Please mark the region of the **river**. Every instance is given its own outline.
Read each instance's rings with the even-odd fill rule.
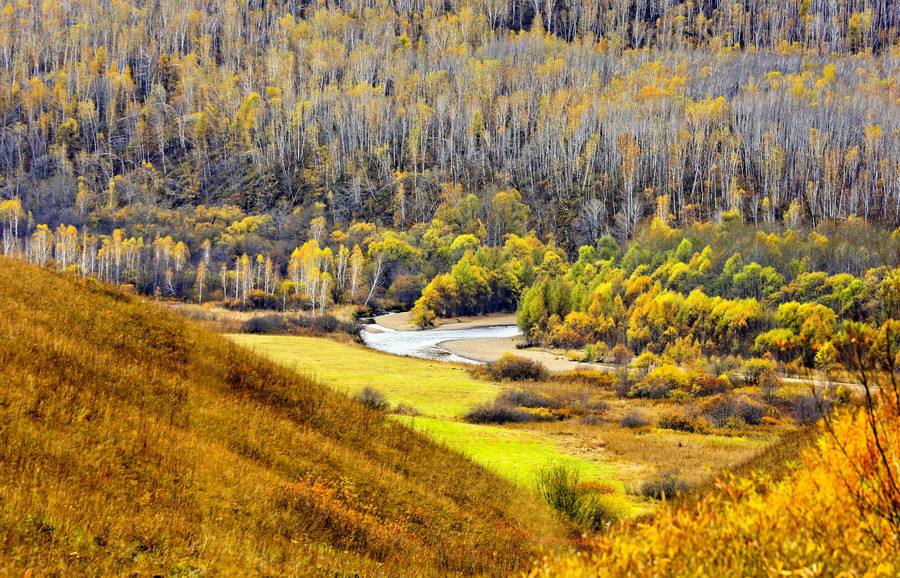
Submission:
[[[366,326],[376,329],[377,332],[365,330],[361,331],[361,337],[368,347],[388,353],[441,361],[479,364],[480,362],[456,355],[439,346],[440,343],[447,341],[482,338],[507,338],[522,334],[519,328],[513,325],[490,326],[461,329],[438,329],[419,331],[398,331],[376,324]]]

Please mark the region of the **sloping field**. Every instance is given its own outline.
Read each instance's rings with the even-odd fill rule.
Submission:
[[[551,514],[523,490],[453,452],[318,383],[268,361],[172,313],[98,284],[0,259],[0,575],[20,574],[32,568],[37,574],[175,574],[199,572],[230,575],[359,573],[365,575],[509,574],[528,567],[545,540],[561,533]]]

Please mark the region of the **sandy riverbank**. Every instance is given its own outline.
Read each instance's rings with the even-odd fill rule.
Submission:
[[[516,345],[525,341],[523,335],[509,338],[462,339],[444,342],[437,344],[442,348],[462,357],[483,362],[495,361],[507,353],[539,362],[549,370],[555,372],[560,372],[587,368],[605,370],[605,365],[577,362],[551,352],[527,349],[518,349]]]
[[[457,317],[436,320],[434,329],[448,330],[459,329],[466,329],[504,325],[516,325],[516,314],[496,313],[483,316]],[[379,316],[375,318],[376,323],[386,328],[401,331],[420,331],[418,327],[409,322],[410,312],[404,312]]]

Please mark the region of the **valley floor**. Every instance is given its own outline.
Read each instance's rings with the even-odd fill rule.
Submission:
[[[577,466],[585,480],[609,484],[630,503],[633,515],[648,511],[653,503],[628,491],[657,472],[677,469],[682,477],[695,484],[705,481],[717,472],[749,460],[777,441],[781,432],[775,430],[749,431],[742,435],[698,435],[653,428],[627,429],[618,424],[621,416],[636,409],[648,415],[657,415],[672,406],[664,403],[641,400],[620,400],[608,391],[608,419],[598,425],[586,425],[573,420],[508,425],[504,426],[468,424],[461,420],[462,414],[473,406],[493,400],[504,386],[473,378],[465,365],[389,355],[356,344],[312,337],[234,334],[229,337],[238,343],[349,395],[369,385],[384,393],[394,409],[398,403],[413,408],[418,416],[396,415],[397,419],[427,434],[518,483],[531,486],[538,470],[549,463],[568,462]],[[476,348],[481,344],[467,344],[465,340],[452,342],[452,348],[465,344],[459,351],[466,352],[465,347]],[[519,350],[516,354],[543,353],[549,357],[553,353]]]

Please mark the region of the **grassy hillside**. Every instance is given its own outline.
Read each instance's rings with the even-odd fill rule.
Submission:
[[[60,574],[185,573],[195,571],[232,574],[437,574],[464,573],[507,574],[527,566],[544,539],[559,531],[551,515],[517,487],[444,448],[327,388],[263,359],[169,312],[95,283],[0,259],[0,574],[20,573],[28,569]]]

